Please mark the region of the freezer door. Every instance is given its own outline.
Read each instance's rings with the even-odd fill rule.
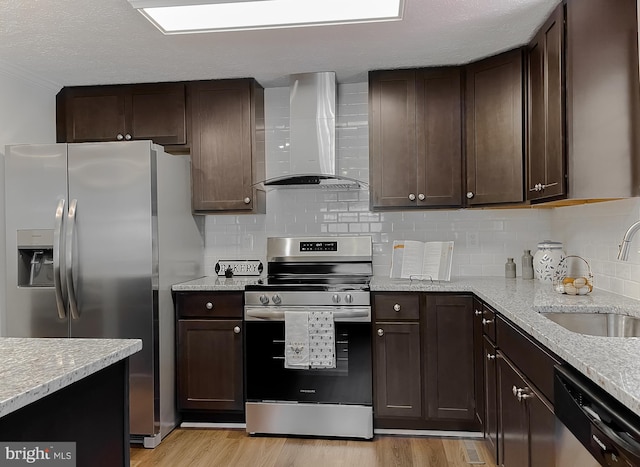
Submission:
[[[66,271],[76,298],[76,310],[71,296],[71,337],[143,338],[143,350],[130,358],[130,409],[132,434],[151,434],[157,432],[154,404],[154,357],[155,337],[154,316],[157,316],[154,284],[158,280],[155,265],[155,205],[153,193],[153,169],[154,159],[150,141],[69,144],[69,194],[70,206],[67,227],[67,266],[72,268]]]
[[[47,144],[43,145],[23,145],[7,146],[5,154],[6,274],[6,335],[14,337],[68,337],[68,321],[63,310],[57,310],[55,288],[53,284],[53,243],[58,237],[56,227],[56,210],[67,197],[67,144]]]

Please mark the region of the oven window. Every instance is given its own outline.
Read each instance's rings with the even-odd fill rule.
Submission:
[[[326,369],[285,369],[284,364],[284,322],[246,322],[245,357],[247,401],[285,401],[356,404],[371,404],[372,397],[371,350],[371,323],[348,323],[336,322],[336,368]]]

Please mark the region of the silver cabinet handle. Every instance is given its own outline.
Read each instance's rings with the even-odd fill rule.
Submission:
[[[487,319],[483,318],[482,323],[484,325],[490,324],[494,322],[494,320],[492,319]]]
[[[481,310],[475,310],[474,314],[477,316],[479,316],[483,314],[483,311]]]
[[[130,134],[126,134],[124,137],[124,139],[128,141],[132,139],[132,136]]]
[[[400,312],[401,308],[401,306],[400,305],[396,303],[393,307],[394,311],[399,312]]]
[[[77,299],[73,279],[73,252],[75,228],[75,221],[77,210],[77,199],[73,199],[69,205],[65,252],[65,267],[66,283],[68,294],[69,305],[72,319],[77,319],[80,317],[77,303]]]
[[[416,198],[415,194],[411,193],[408,195],[408,199],[411,201],[414,201]]]
[[[213,309],[213,303],[211,302],[207,302],[205,305],[205,307],[209,310]]]
[[[239,334],[241,330],[239,326],[235,326],[233,329],[233,331],[235,334]]]
[[[468,192],[467,192],[466,196],[468,199],[472,199],[474,197],[474,193],[470,191]]]
[[[60,319],[64,319],[66,316],[66,308],[64,300],[63,289],[67,284],[63,285],[63,277],[61,271],[62,232],[64,223],[64,216],[65,200],[61,199],[58,203],[55,213],[53,255],[54,281],[56,304],[58,315]]]
[[[378,336],[382,337],[384,334],[384,330],[382,329],[378,329],[377,332]]]
[[[420,193],[418,196],[418,199],[421,201],[425,200],[426,196],[424,194]]]
[[[246,204],[250,204],[251,200],[249,197],[245,197],[243,201]]]
[[[490,354],[488,352],[487,357],[487,359],[490,361],[496,359],[496,355]]]
[[[513,384],[512,391],[513,395],[516,396],[517,396],[518,391],[519,389],[514,385]]]
[[[122,141],[124,138],[124,136],[123,135],[119,133],[120,134],[117,134],[116,138],[118,141]]]
[[[517,396],[518,401],[522,402],[523,401],[534,397],[532,393],[530,392],[529,388],[526,387],[519,390]]]

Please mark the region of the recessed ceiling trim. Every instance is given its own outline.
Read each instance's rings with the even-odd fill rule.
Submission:
[[[402,19],[404,7],[404,0],[307,0],[303,2],[298,0],[130,0],[128,1],[165,34],[179,34],[224,31],[289,28],[311,26],[362,23],[367,22],[398,21]],[[157,5],[152,7],[143,5]]]

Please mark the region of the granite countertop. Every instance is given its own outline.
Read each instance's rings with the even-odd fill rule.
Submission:
[[[126,358],[142,349],[142,341],[138,339],[78,339],[56,338],[0,338],[0,417],[2,417],[115,363]]]
[[[394,280],[375,276],[371,283],[371,291],[453,292],[465,291],[473,293],[597,384],[640,416],[640,338],[618,337],[599,337],[573,333],[538,313],[546,311],[579,312],[621,312],[629,315],[640,316],[640,301],[596,289],[591,294],[584,296],[563,295],[553,291],[551,285],[534,280],[508,279],[496,277],[454,279],[450,282],[433,283],[426,281]]]
[[[230,278],[226,278],[223,276],[206,276],[204,277],[173,285],[171,290],[175,292],[178,291],[182,292],[187,291],[243,291],[245,286],[255,284],[263,277],[257,276],[237,276]]]

